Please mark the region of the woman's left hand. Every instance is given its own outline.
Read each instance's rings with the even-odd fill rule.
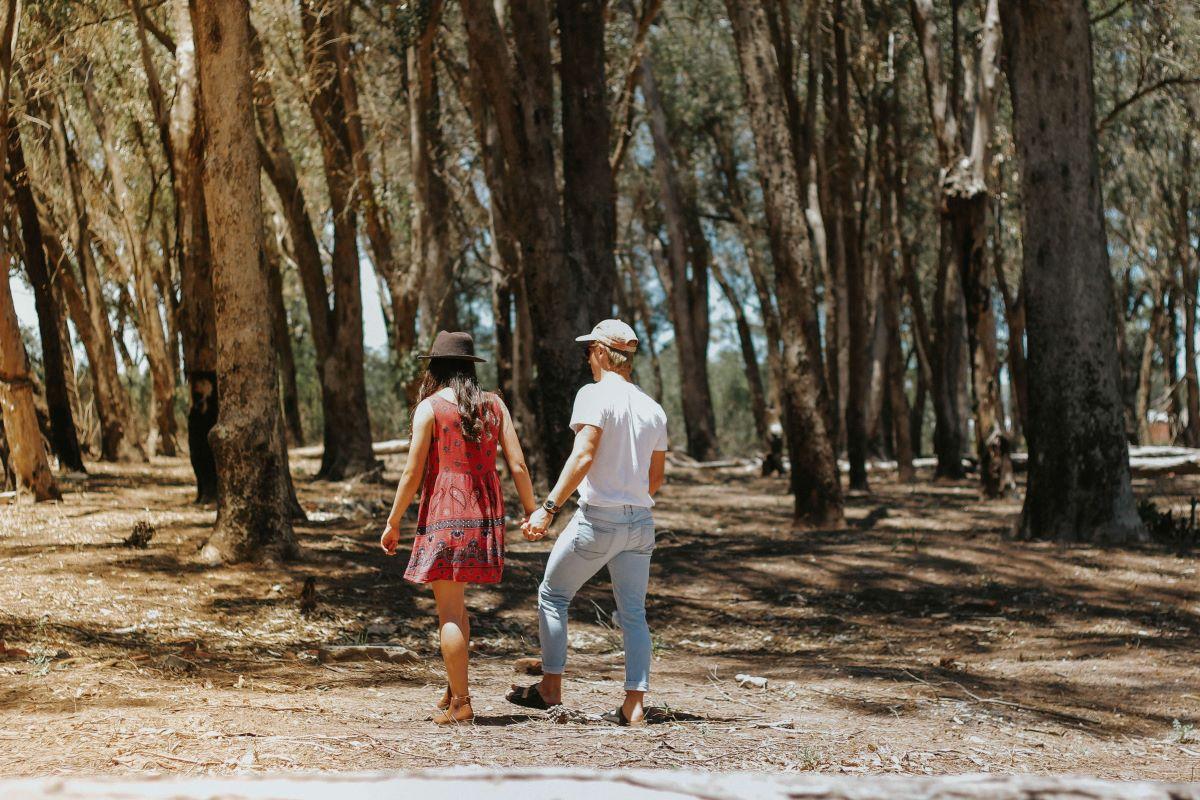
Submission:
[[[386,555],[391,556],[395,555],[400,538],[399,525],[389,522],[385,528],[380,540],[380,546]]]

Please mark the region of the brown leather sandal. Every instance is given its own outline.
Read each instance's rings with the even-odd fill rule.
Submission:
[[[460,724],[473,721],[474,717],[469,695],[451,696],[449,707],[433,716],[433,722],[438,725]]]
[[[436,707],[440,710],[445,710],[450,707],[451,699],[451,690],[447,685],[443,696],[438,702]]]

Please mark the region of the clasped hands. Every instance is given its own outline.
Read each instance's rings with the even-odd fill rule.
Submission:
[[[521,533],[527,541],[537,541],[546,537],[553,516],[543,508],[538,508],[521,523]],[[386,555],[392,556],[396,554],[400,538],[399,523],[394,523],[389,520],[380,539],[380,547]]]
[[[527,541],[537,541],[545,538],[553,518],[551,514],[543,508],[538,508],[528,516],[521,526],[522,534]]]

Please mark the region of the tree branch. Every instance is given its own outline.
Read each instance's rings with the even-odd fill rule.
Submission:
[[[1115,119],[1125,109],[1147,96],[1163,88],[1174,85],[1191,85],[1200,84],[1200,77],[1192,76],[1170,76],[1143,87],[1124,100],[1118,103],[1101,121],[1097,127],[1097,134],[1102,133]]]

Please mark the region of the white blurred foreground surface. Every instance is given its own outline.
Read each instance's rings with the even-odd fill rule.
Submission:
[[[1200,783],[1117,782],[1075,777],[972,775],[937,777],[872,776],[831,776],[815,774],[707,773],[677,771],[556,769],[495,771],[467,768],[423,772],[358,774],[336,776],[315,774],[271,777],[140,777],[116,778],[56,777],[0,781],[0,799],[13,800],[92,798],[98,800],[313,800],[364,798],[375,800],[466,800],[471,797],[492,800],[698,800],[817,800],[827,798],[834,800],[943,800],[973,798],[992,800],[1088,800],[1092,798],[1118,798],[1134,800],[1200,800]]]

